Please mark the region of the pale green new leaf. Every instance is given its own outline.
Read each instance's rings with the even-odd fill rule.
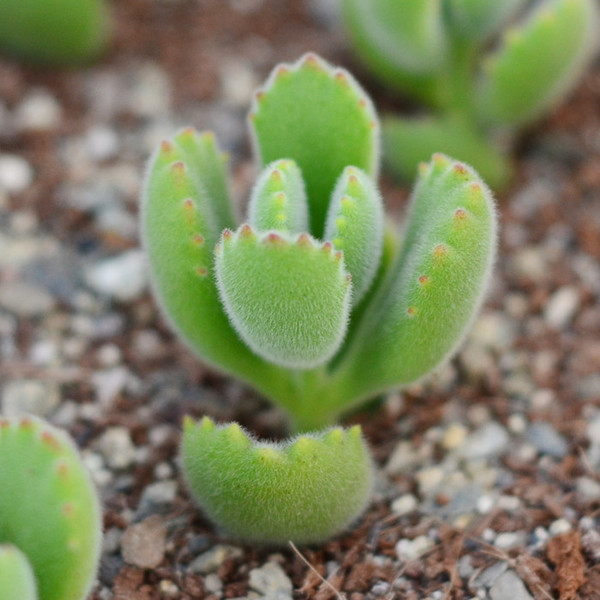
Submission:
[[[355,165],[376,178],[378,167],[378,121],[370,100],[350,74],[344,70],[333,68],[315,55],[307,54],[293,64],[279,66],[273,71],[264,87],[257,92],[249,120],[254,136],[256,152],[263,167],[274,160],[285,158],[294,160],[301,170],[306,187],[310,216],[310,232],[317,237],[321,237],[331,194],[339,175],[346,166]]]
[[[343,252],[345,267],[352,278],[353,294],[352,301],[355,306],[361,301],[371,284],[379,266],[383,248],[384,212],[381,196],[371,178],[363,171],[355,167],[349,166],[344,171],[334,189],[325,228],[325,239],[331,241],[335,249]]]
[[[282,159],[272,163],[265,168],[259,177],[252,192],[248,209],[248,222],[259,231],[273,230],[273,229],[295,233],[307,231],[309,227],[308,207],[304,183],[300,170],[294,161],[286,159]]]
[[[573,85],[592,52],[598,46],[598,11],[595,0],[547,0],[540,4],[525,23],[510,29],[505,33],[501,47],[484,59],[484,71],[481,79],[479,92],[481,96],[479,106],[483,118],[493,122],[516,125],[533,120],[555,104]]]
[[[29,418],[8,420],[0,417],[0,544],[11,543],[25,554],[34,572],[40,600],[81,600],[86,597],[93,582],[100,554],[101,530],[101,510],[92,482],[83,465],[72,441],[61,431],[40,420]]]
[[[8,545],[0,545],[0,597],[3,600],[37,600],[37,592],[34,574],[30,564],[26,557],[16,546]]]
[[[230,534],[247,541],[271,544],[312,543],[327,539],[348,527],[365,508],[372,488],[372,469],[369,453],[358,426],[345,430],[337,428],[315,434],[302,435],[288,442],[278,444],[253,441],[237,424],[217,426],[206,416],[198,425],[186,418],[182,448],[183,465],[186,479],[194,495],[209,516]]]
[[[249,225],[242,225],[234,235],[227,229],[216,251],[216,273],[220,295],[230,320],[243,340],[256,354],[275,364],[296,369],[305,369],[322,364],[332,356],[339,347],[346,331],[350,302],[351,284],[343,263],[342,254],[333,250],[330,243],[323,244],[305,233],[292,238],[281,232],[255,233]]]

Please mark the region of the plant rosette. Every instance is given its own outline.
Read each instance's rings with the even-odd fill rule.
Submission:
[[[358,429],[330,428],[344,416],[377,394],[413,383],[450,357],[465,334],[482,301],[494,259],[496,243],[496,217],[491,192],[472,168],[439,153],[421,165],[402,239],[386,218],[376,182],[379,168],[379,122],[370,99],[349,73],[309,53],[293,64],[278,65],[256,95],[248,118],[260,173],[251,194],[246,219],[237,226],[228,190],[225,155],[218,149],[213,134],[186,129],[161,144],[149,162],[144,189],[141,227],[157,300],[174,329],[201,358],[221,371],[236,376],[283,408],[294,431],[302,435],[280,445],[255,440],[236,425],[218,426],[206,419],[197,425],[186,421],[183,444],[183,465],[189,485],[208,514],[230,533],[245,539],[271,543],[320,541],[348,527],[367,504],[373,478],[368,449]]]

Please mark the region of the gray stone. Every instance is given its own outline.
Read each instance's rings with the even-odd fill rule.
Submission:
[[[267,562],[263,566],[251,570],[249,574],[249,587],[259,594],[254,598],[261,598],[265,600],[292,600],[292,594],[293,586],[291,581],[279,564],[272,562]]]
[[[159,566],[164,558],[166,543],[167,530],[162,518],[157,515],[153,515],[136,524],[129,526],[125,531],[121,540],[121,546],[123,558],[127,563],[143,568],[147,568],[151,569]]]
[[[230,545],[218,544],[209,550],[201,554],[189,564],[188,568],[190,572],[204,575],[216,572],[219,568],[226,560],[240,558],[243,554],[242,550],[238,547]]]
[[[550,424],[546,422],[535,422],[529,428],[527,432],[528,441],[541,453],[546,454],[555,458],[563,458],[568,452],[569,447],[567,442],[563,436]]]
[[[124,469],[132,465],[135,460],[136,454],[136,449],[130,437],[129,430],[124,427],[117,426],[108,428],[102,435],[98,442],[98,446],[108,466],[115,469]]]
[[[473,586],[475,589],[483,587],[488,588],[492,586],[496,581],[508,568],[508,563],[505,561],[500,561],[493,564],[479,573],[473,580]]]
[[[564,329],[570,323],[579,307],[580,301],[580,294],[577,288],[570,286],[565,286],[554,292],[547,302],[544,309],[544,317],[549,326],[555,329]]]
[[[85,280],[89,287],[98,293],[123,302],[130,302],[140,297],[147,287],[148,278],[144,253],[140,250],[130,250],[118,256],[106,259],[89,267],[85,274]]]
[[[508,570],[499,577],[491,588],[489,592],[491,600],[534,600],[523,582],[518,576],[516,572],[512,570]]]
[[[27,161],[19,156],[11,154],[0,154],[0,192],[15,194],[21,193],[32,183],[34,176],[33,169]]]
[[[468,459],[494,457],[501,454],[508,448],[509,436],[505,428],[496,422],[491,421],[479,427],[467,440],[459,450],[461,455]]]
[[[55,302],[53,296],[43,288],[37,285],[20,281],[12,281],[2,285],[0,289],[0,306],[10,312],[20,317],[28,318],[41,316],[50,312],[54,309]]]
[[[56,129],[60,125],[62,118],[62,108],[56,98],[44,90],[38,88],[31,91],[21,102],[18,106],[15,112],[15,119],[17,126],[20,130],[31,131],[48,131]]]
[[[5,384],[2,394],[2,413],[6,416],[20,416],[25,414],[29,414],[44,417],[48,415],[57,408],[60,402],[60,394],[58,386],[53,383],[45,382],[38,380],[26,379],[10,381]]]

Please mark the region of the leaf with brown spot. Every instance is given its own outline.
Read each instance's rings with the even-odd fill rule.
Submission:
[[[558,579],[557,588],[559,592],[559,600],[575,600],[577,596],[577,591],[586,582],[585,569],[585,562],[581,550],[581,542],[579,532],[568,532],[554,537],[549,540],[547,550],[548,559],[556,566],[556,574]]]

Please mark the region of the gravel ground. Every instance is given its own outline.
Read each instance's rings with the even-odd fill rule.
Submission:
[[[600,599],[600,143],[600,62],[595,65],[566,104],[525,136],[515,160],[517,175],[513,187],[499,198],[502,228],[500,255],[488,301],[458,357],[424,383],[385,398],[378,407],[349,419],[362,424],[380,468],[373,505],[351,532],[321,547],[271,549],[246,547],[219,534],[193,505],[181,481],[176,456],[183,414],[238,421],[264,437],[282,436],[282,415],[238,383],[211,372],[172,337],[148,291],[148,277],[137,237],[138,197],[144,162],[155,145],[182,125],[215,130],[222,146],[232,154],[233,193],[242,202],[254,175],[244,121],[250,95],[277,61],[294,59],[309,49],[356,71],[381,107],[395,104],[356,64],[332,18],[332,2],[278,2],[274,0],[121,0],[115,4],[116,30],[112,49],[104,59],[84,70],[49,72],[0,59],[0,405],[3,414],[35,413],[71,431],[99,488],[106,510],[104,552],[93,600],[261,598],[267,600],[349,598],[536,600]],[[386,180],[382,183],[391,210],[400,215],[408,193]]]

